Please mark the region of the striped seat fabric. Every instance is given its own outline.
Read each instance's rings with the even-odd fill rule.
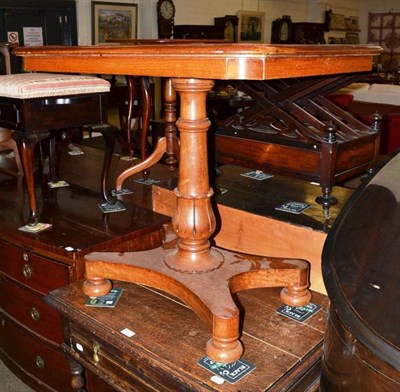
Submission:
[[[63,74],[37,73],[23,73],[19,74],[4,75],[0,76],[0,97],[6,97],[20,99],[24,99],[59,96],[66,96],[95,93],[110,92],[110,83],[102,78],[90,76],[73,75]]]

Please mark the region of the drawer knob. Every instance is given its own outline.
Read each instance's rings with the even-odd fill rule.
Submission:
[[[45,366],[45,362],[42,357],[38,356],[37,356],[35,360],[36,365],[39,369],[43,369]]]
[[[24,251],[22,256],[24,261],[27,262],[28,262],[29,258],[29,257],[28,253],[25,252]]]
[[[25,278],[30,279],[32,277],[32,273],[33,273],[32,269],[28,264],[24,264],[22,267],[22,272]]]
[[[93,347],[93,361],[97,364],[100,360],[99,358],[100,346],[97,342],[93,342],[92,349]]]
[[[31,318],[35,321],[39,321],[40,319],[40,312],[34,307],[32,308],[31,308],[30,312]]]

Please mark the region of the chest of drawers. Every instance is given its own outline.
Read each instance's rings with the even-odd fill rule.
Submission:
[[[37,391],[71,391],[70,368],[60,348],[63,339],[62,326],[60,314],[46,304],[42,298],[50,292],[84,277],[84,255],[95,250],[141,250],[161,244],[163,232],[162,227],[169,218],[133,204],[127,205],[127,213],[116,216],[104,217],[97,205],[102,200],[99,194],[74,185],[57,191],[40,199],[46,208],[45,219],[53,223],[52,229],[35,234],[29,234],[18,231],[27,209],[23,202],[23,189],[18,188],[17,180],[0,180],[0,281],[0,359],[23,381]],[[98,383],[90,390],[97,392],[101,390]],[[36,191],[40,195],[42,190],[37,186]],[[88,379],[95,379],[94,375],[88,375]]]
[[[71,266],[49,259],[40,256],[32,252],[13,245],[5,241],[0,241],[0,252],[1,256],[0,269],[0,319],[1,325],[0,339],[1,353],[7,364],[12,363],[11,367],[22,380],[33,386],[37,383],[40,391],[43,387],[39,386],[43,381],[48,387],[58,391],[68,390],[69,384],[68,380],[69,368],[58,348],[62,336],[61,321],[59,315],[46,305],[42,299],[43,295],[50,290],[68,284]]]

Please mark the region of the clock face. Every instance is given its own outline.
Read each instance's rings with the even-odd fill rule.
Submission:
[[[280,40],[283,41],[288,41],[289,39],[289,27],[287,22],[286,21],[282,23],[280,31]]]
[[[160,13],[163,18],[167,20],[173,18],[174,14],[174,8],[173,4],[169,1],[163,1],[160,5]]]

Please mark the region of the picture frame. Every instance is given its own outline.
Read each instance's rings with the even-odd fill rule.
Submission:
[[[137,30],[138,8],[137,4],[120,3],[102,2],[92,1],[92,43],[95,45],[106,44],[108,40],[129,39],[133,39],[137,38]]]
[[[359,34],[356,32],[346,32],[346,39],[348,44],[359,44]]]
[[[345,16],[341,14],[332,14],[331,16],[330,25],[330,29],[344,30],[346,27],[345,20]]]
[[[243,11],[238,11],[237,15],[239,19],[238,24],[238,42],[257,43],[262,43],[264,40],[265,18],[265,12]]]
[[[350,21],[350,25],[349,29],[352,30],[358,31],[359,29],[359,18],[354,16],[351,16],[349,17]]]

